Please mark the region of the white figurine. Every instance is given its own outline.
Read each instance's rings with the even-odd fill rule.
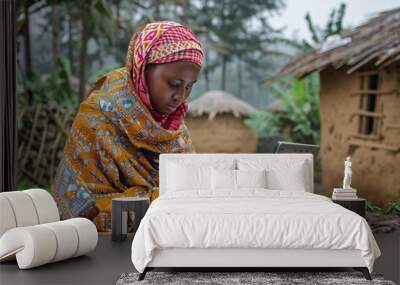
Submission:
[[[351,184],[352,171],[351,166],[352,165],[350,157],[347,157],[345,163],[344,162],[345,168],[344,172],[343,189],[352,189]]]

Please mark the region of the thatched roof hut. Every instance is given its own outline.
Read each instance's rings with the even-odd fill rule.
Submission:
[[[201,116],[207,113],[210,120],[214,118],[218,114],[226,113],[230,113],[239,118],[257,110],[254,107],[223,90],[213,90],[205,93],[201,96],[193,101],[189,103],[189,114],[192,116]]]
[[[224,91],[218,90],[213,90],[205,93],[200,97],[189,103],[189,112],[185,121],[191,133],[196,152],[203,153],[251,153],[256,151],[257,139],[255,131],[246,126],[243,121],[244,117],[250,113],[257,110],[247,103]]]
[[[395,62],[400,60],[400,6],[399,8],[379,13],[379,14],[359,26],[343,32],[339,37],[334,37],[334,41],[327,41],[319,48],[309,53],[293,59],[289,62],[271,79],[274,80],[285,75],[292,74],[299,78],[301,78],[315,71],[321,71],[330,66],[336,69],[347,66],[346,74],[350,74],[358,70],[367,64],[372,62],[377,68],[383,68]]]
[[[328,41],[320,48],[292,60],[280,70],[274,79],[290,74],[301,78],[315,71],[319,72],[320,80],[321,147],[322,176],[323,188],[330,193],[334,187],[341,187],[343,176],[343,162],[346,156],[351,156],[353,161],[353,181],[352,186],[358,189],[358,195],[381,205],[387,204],[400,198],[400,175],[398,174],[400,162],[400,8],[389,11],[382,12],[359,26],[344,32],[334,41]]]

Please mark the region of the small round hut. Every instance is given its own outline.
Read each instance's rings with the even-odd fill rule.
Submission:
[[[257,140],[257,136],[255,131],[244,124],[244,117],[248,114],[257,110],[247,103],[224,91],[218,90],[213,90],[205,93],[193,101],[189,103],[189,113],[185,120],[187,126],[191,133],[194,146],[197,153],[252,153],[256,152]]]

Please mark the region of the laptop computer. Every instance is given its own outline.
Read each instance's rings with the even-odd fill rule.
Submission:
[[[320,146],[318,145],[309,144],[295,143],[282,141],[278,141],[275,151],[275,153],[311,153],[315,157],[319,154]]]

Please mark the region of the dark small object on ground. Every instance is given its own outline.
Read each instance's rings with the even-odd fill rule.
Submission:
[[[367,212],[367,216],[366,218],[371,228],[374,233],[377,232],[389,233],[397,229],[400,229],[400,216],[393,214],[383,215],[385,214]]]

